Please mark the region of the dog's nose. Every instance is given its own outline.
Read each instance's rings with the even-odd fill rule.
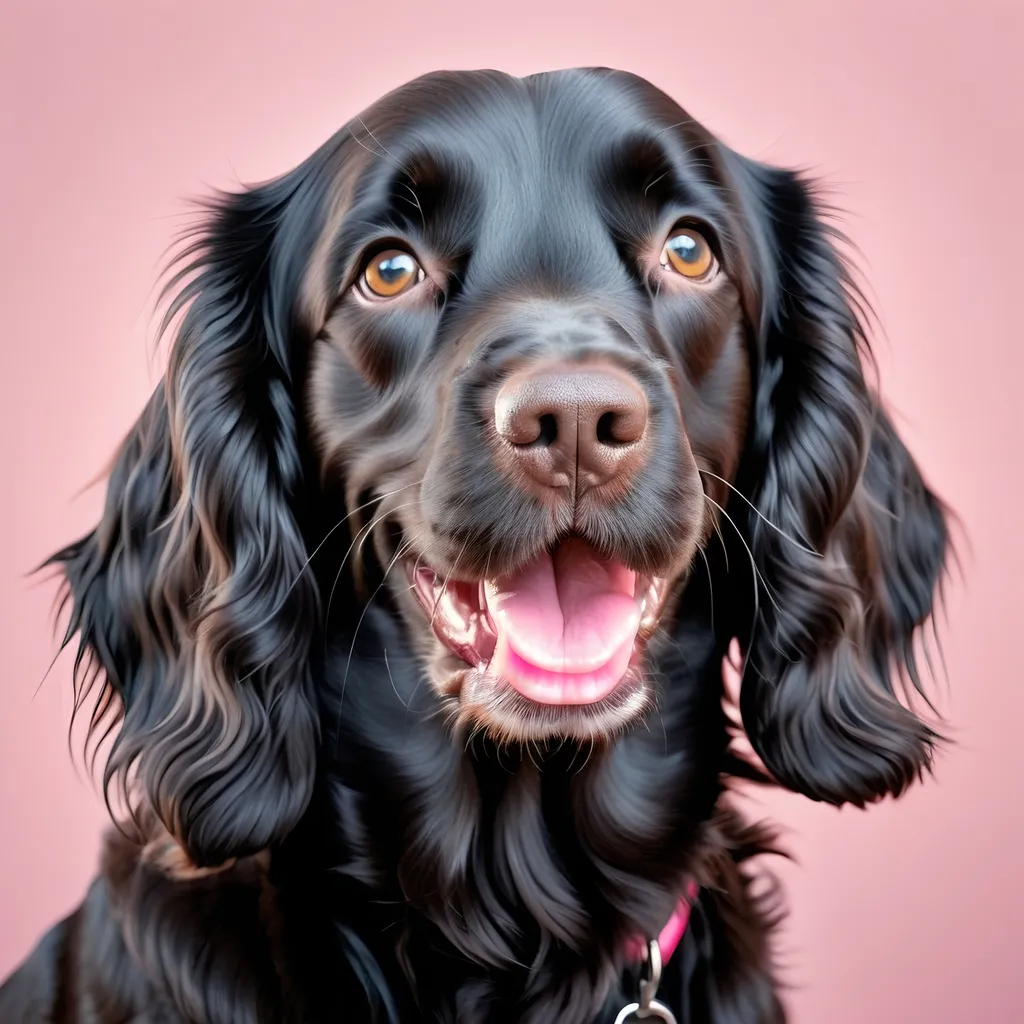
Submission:
[[[513,469],[523,471],[543,486],[573,489],[577,494],[605,483],[627,484],[644,462],[648,426],[648,403],[644,390],[630,374],[613,366],[563,364],[525,370],[510,377],[499,390],[495,403],[494,420],[497,433],[506,442],[505,457]]]

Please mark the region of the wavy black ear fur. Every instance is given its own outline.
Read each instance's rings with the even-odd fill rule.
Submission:
[[[941,584],[949,546],[947,513],[925,482],[864,374],[870,355],[863,326],[864,306],[835,244],[841,239],[822,216],[812,187],[798,175],[735,159],[750,219],[761,227],[754,248],[760,316],[752,438],[739,486],[753,506],[736,508],[758,572],[756,604],[751,608],[741,710],[752,745],[777,781],[816,800],[862,805],[888,794],[898,795],[930,766],[937,735],[897,695],[922,689],[914,652],[917,630],[929,618]]]
[[[212,866],[262,849],[288,832],[306,808],[314,777],[317,726],[308,657],[318,595],[305,566],[306,550],[294,510],[303,486],[292,389],[296,355],[291,297],[300,291],[304,239],[317,237],[303,220],[317,214],[308,166],[273,183],[215,200],[201,231],[183,253],[169,287],[176,290],[166,323],[178,321],[165,378],[115,457],[101,521],[88,535],[50,558],[66,576],[70,618],[65,643],[80,635],[75,677],[82,692],[100,684],[92,724],[121,719],[105,772],[105,784],[119,785],[132,804],[142,797],[197,866]]]

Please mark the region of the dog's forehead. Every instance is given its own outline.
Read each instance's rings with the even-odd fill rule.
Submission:
[[[377,146],[383,156],[401,163],[426,153],[446,166],[462,168],[484,184],[501,190],[523,184],[538,176],[572,178],[588,173],[627,139],[660,134],[684,124],[700,129],[672,99],[635,75],[602,69],[572,69],[518,78],[498,72],[444,72],[423,76],[388,94],[357,119],[355,131],[364,130],[370,147]]]

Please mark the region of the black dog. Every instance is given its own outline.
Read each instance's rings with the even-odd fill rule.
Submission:
[[[936,735],[896,697],[904,682],[919,688],[912,641],[930,613],[948,550],[946,518],[866,381],[862,307],[805,180],[738,157],[644,80],[609,70],[580,70],[517,79],[493,72],[431,74],[387,96],[284,178],[218,201],[171,283],[174,343],[166,376],[117,456],[100,525],[51,560],[66,574],[80,690],[97,694],[93,727],[120,724],[105,781],[136,810],[108,844],[102,872],[81,908],[51,932],[0,993],[2,1021],[196,1022],[298,1021],[611,1022],[655,967],[638,965],[633,941],[655,938],[690,892],[689,924],[656,993],[680,1023],[782,1021],[768,942],[778,903],[752,894],[750,860],[767,842],[726,807],[730,777],[767,778],[730,753],[720,671],[731,637],[743,646],[742,723],[771,780],[822,802],[863,804],[901,791],[929,766]]]

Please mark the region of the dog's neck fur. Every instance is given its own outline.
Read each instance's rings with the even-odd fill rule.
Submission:
[[[721,791],[720,773],[726,745],[717,671],[720,656],[705,629],[660,645],[655,669],[672,683],[671,695],[644,726],[603,746],[498,749],[484,738],[460,739],[452,731],[404,641],[400,625],[386,612],[370,607],[357,637],[345,636],[328,645],[321,693],[333,695],[323,706],[325,743],[320,820],[333,834],[332,845],[318,837],[312,847],[331,850],[323,867],[344,880],[345,901],[359,893],[378,908],[372,915],[422,1005],[451,998],[478,1003],[484,1016],[511,999],[519,1021],[544,1021],[559,1007],[558,1020],[590,1024],[621,975],[630,938],[658,935],[700,865]],[[475,1019],[462,1005],[457,1019]],[[453,971],[462,985],[452,992]]]

